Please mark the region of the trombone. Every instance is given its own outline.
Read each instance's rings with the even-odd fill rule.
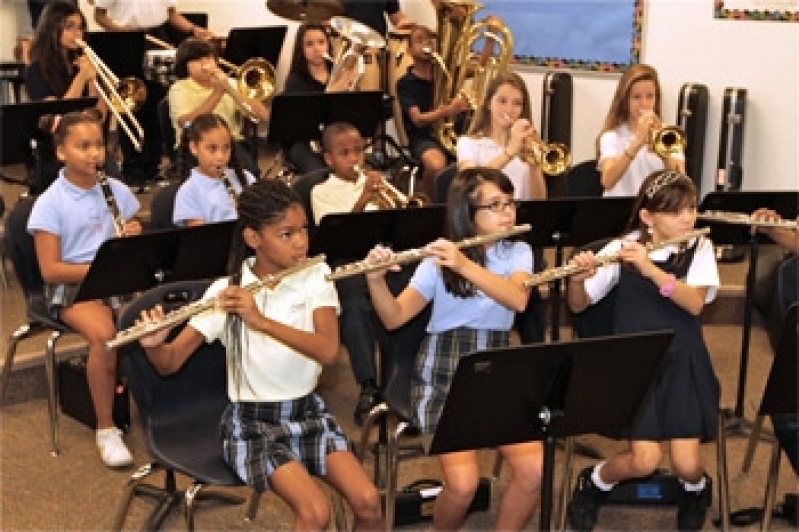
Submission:
[[[276,76],[274,67],[266,60],[262,58],[251,58],[240,66],[230,62],[221,57],[217,57],[217,63],[231,71],[236,77],[236,88],[225,86],[225,90],[233,98],[237,105],[252,122],[257,123],[261,120],[248,103],[241,98],[249,98],[265,102],[271,99],[275,94]],[[146,40],[164,49],[175,50],[174,46],[149,34],[145,34]]]
[[[127,77],[120,80],[85,41],[77,38],[76,43],[81,47],[87,59],[91,62],[97,73],[94,84],[99,94],[138,152],[141,151],[145,132],[133,113],[141,107],[146,99],[147,91],[144,82],[134,77]]]

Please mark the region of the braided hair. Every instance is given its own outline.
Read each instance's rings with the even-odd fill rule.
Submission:
[[[190,176],[191,170],[196,164],[196,158],[191,152],[190,146],[192,142],[199,143],[206,132],[218,128],[225,128],[231,140],[231,154],[228,165],[233,170],[242,189],[249,183],[245,177],[243,168],[237,154],[229,126],[224,118],[212,113],[208,113],[200,115],[185,125],[177,153],[176,167],[178,175],[183,182]]]
[[[283,218],[287,210],[294,205],[302,205],[300,196],[284,182],[278,179],[263,179],[245,188],[239,197],[237,202],[238,218],[232,237],[228,263],[229,286],[240,286],[242,265],[245,259],[253,255],[253,251],[246,243],[243,236],[244,230],[248,228],[258,232],[262,227],[276,222]],[[243,325],[241,317],[236,314],[228,314],[226,324],[226,332],[229,355],[229,370],[239,390],[244,376],[242,372],[242,353]]]

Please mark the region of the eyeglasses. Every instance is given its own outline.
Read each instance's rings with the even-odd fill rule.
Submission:
[[[518,207],[518,202],[512,199],[505,201],[495,200],[488,204],[482,205],[477,205],[473,208],[476,210],[480,210],[485,209],[495,213],[500,213],[507,210],[515,211]]]

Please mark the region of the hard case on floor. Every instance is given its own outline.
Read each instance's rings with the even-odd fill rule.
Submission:
[[[685,157],[686,172],[688,176],[692,178],[698,189],[701,189],[702,181],[702,172],[704,157],[709,95],[707,86],[702,84],[689,82],[682,85],[679,95],[677,118],[677,126],[685,132],[687,141]]]
[[[394,526],[401,526],[428,520],[432,518],[434,504],[442,486],[440,481],[425,479],[414,482],[397,493],[395,512]],[[488,478],[482,477],[469,510],[471,512],[488,510],[490,504],[490,482]]]
[[[59,401],[62,412],[92,429],[96,428],[96,419],[87,380],[87,355],[77,355],[58,362],[58,372]],[[116,385],[112,414],[115,425],[126,432],[130,426],[129,395],[127,386],[120,382]]]

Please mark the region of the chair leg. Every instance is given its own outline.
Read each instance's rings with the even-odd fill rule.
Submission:
[[[185,490],[183,498],[184,515],[188,532],[193,532],[194,528],[194,514],[196,507],[200,501],[213,501],[225,504],[237,505],[245,502],[245,499],[239,496],[224,492],[215,491],[211,492],[203,491],[210,485],[196,482]]]
[[[58,390],[58,385],[55,364],[55,344],[61,335],[61,331],[53,331],[47,342],[45,365],[48,384],[48,406],[50,422],[51,448],[51,456],[58,456],[60,449],[58,431],[58,408],[57,404]]]
[[[724,415],[720,413],[718,425],[717,446],[717,475],[720,527],[722,532],[728,532],[730,528],[730,515],[729,492],[728,474],[726,445],[725,422]]]
[[[570,500],[571,482],[573,471],[574,437],[566,437],[564,444],[564,464],[563,475],[556,513],[555,520],[558,531],[564,531],[566,527],[566,510]]]
[[[4,402],[6,392],[12,369],[17,346],[19,342],[42,328],[36,324],[28,323],[20,326],[12,333],[8,341],[8,346],[0,380],[0,405]]]
[[[781,449],[778,441],[775,437],[772,447],[771,457],[767,480],[763,513],[760,530],[763,532],[770,530],[770,524],[773,510],[775,503],[777,482],[779,473],[779,469],[781,454]]]
[[[335,530],[338,532],[345,532],[348,530],[346,516],[343,502],[341,494],[337,490],[332,490],[330,497],[331,497],[331,506],[333,511]]]
[[[744,474],[748,474],[750,469],[756,445],[757,445],[764,420],[764,416],[758,415],[754,421],[748,441],[742,466],[742,471]]]
[[[394,528],[395,513],[398,478],[399,450],[399,438],[409,425],[406,421],[401,421],[394,426],[394,430],[388,430],[388,439],[386,453],[386,488],[384,501],[385,507],[384,513],[386,530],[391,532]]]
[[[155,463],[151,463],[139,468],[129,479],[123,489],[123,496],[115,518],[113,526],[111,530],[114,532],[119,532],[122,528],[124,521],[133,498],[141,482],[151,474],[161,469],[159,465]]]
[[[502,467],[503,459],[501,454],[498,449],[495,453],[494,465],[492,469],[492,481],[496,482],[500,478]]]
[[[248,501],[246,514],[245,519],[246,522],[250,522],[254,521],[256,515],[259,507],[262,494],[254,490],[252,490],[251,494]]]

